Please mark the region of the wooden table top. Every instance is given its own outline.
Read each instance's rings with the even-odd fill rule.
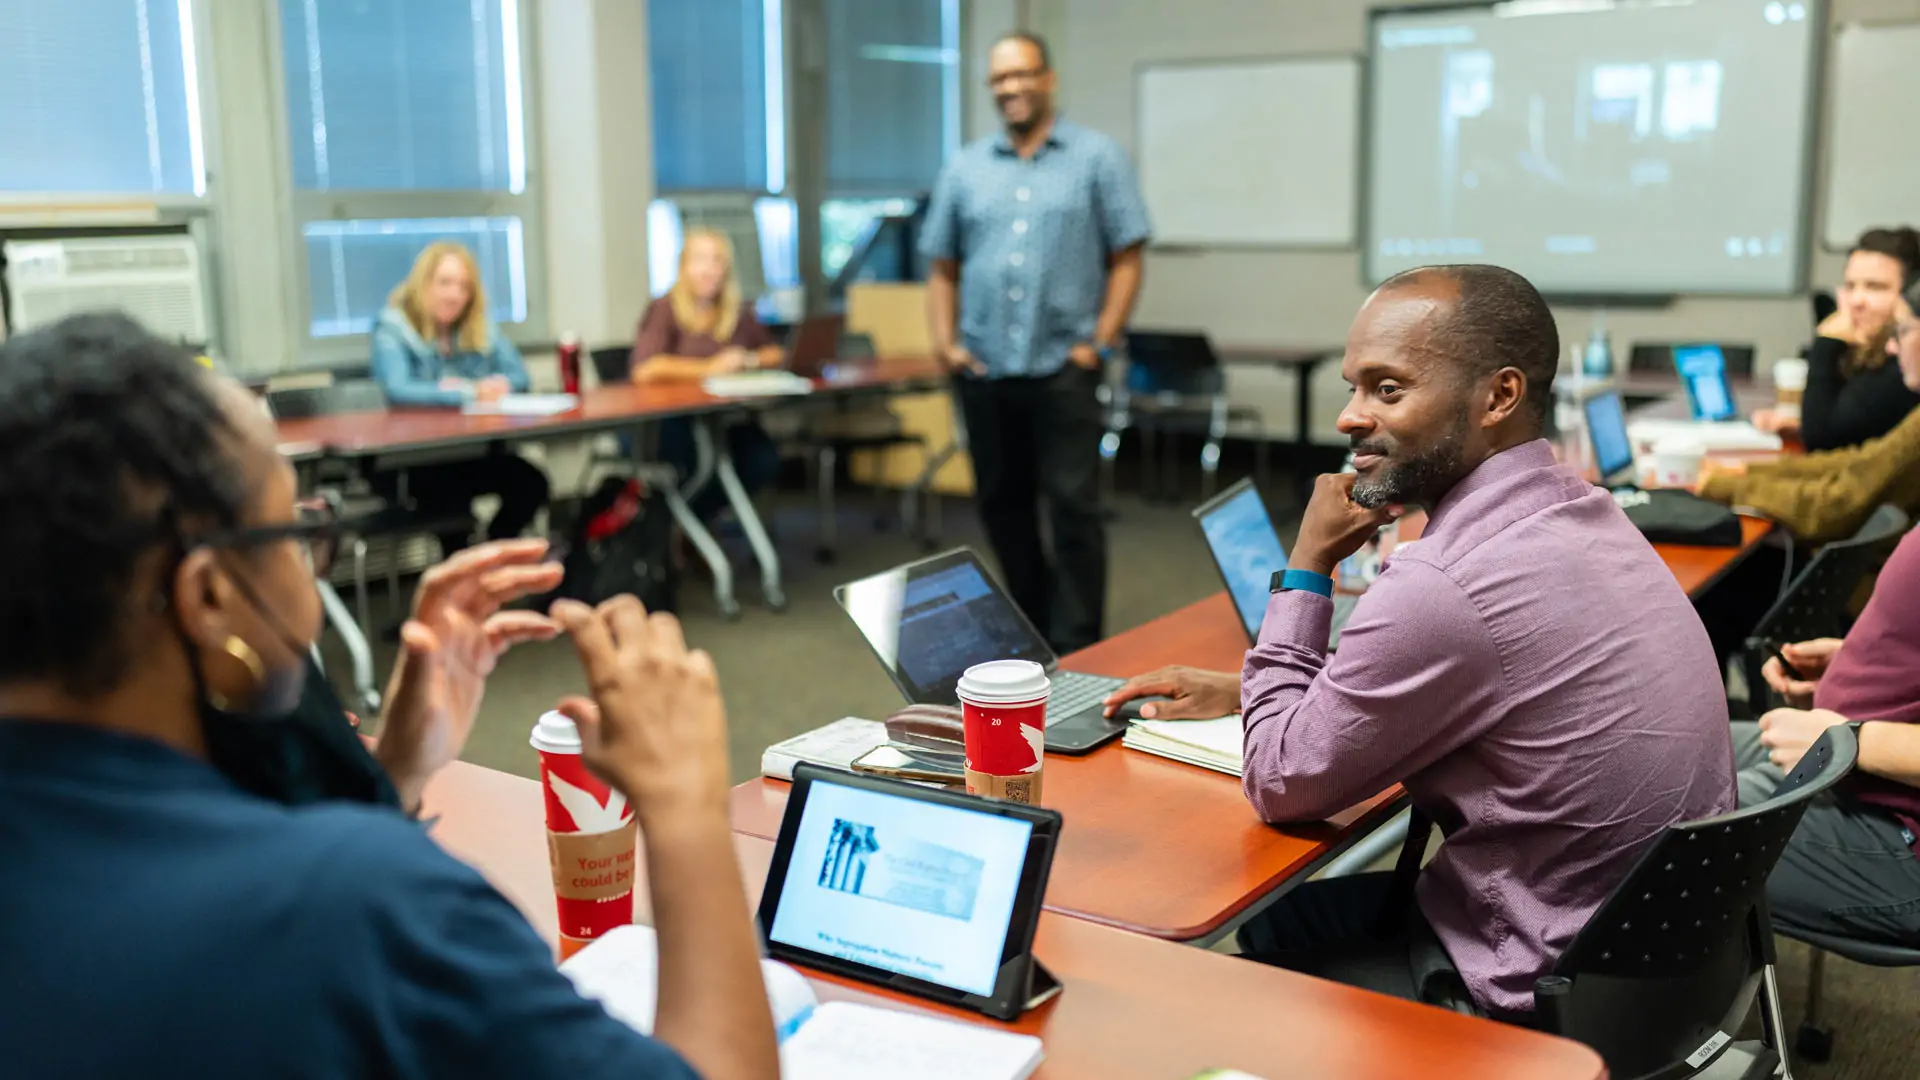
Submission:
[[[607,430],[647,420],[800,401],[795,397],[726,398],[707,393],[699,383],[655,383],[641,388],[627,384],[602,385],[582,392],[578,407],[548,416],[526,417],[463,414],[459,409],[387,409],[278,420],[277,428],[282,451],[293,456],[308,456],[322,452],[359,457],[373,453]],[[815,380],[815,395],[881,391],[940,381],[945,375],[934,362],[923,358],[841,363],[833,367],[828,377]]]
[[[1180,1080],[1208,1067],[1236,1068],[1273,1080],[1285,1077],[1379,1080],[1424,1075],[1472,1076],[1479,1080],[1600,1080],[1607,1074],[1598,1055],[1577,1043],[1358,990],[1273,968],[1049,913],[1041,917],[1034,953],[1065,985],[1061,995],[1010,1025],[822,974],[808,973],[821,1000],[847,1000],[910,1008],[1041,1037],[1048,1057],[1036,1075],[1043,1080]],[[537,782],[457,762],[438,774],[425,793],[426,812],[440,817],[433,834],[454,854],[472,864],[524,912],[546,940],[557,945],[556,921]],[[736,834],[736,850],[751,898],[763,887],[772,843]],[[635,920],[650,922],[642,865]]]

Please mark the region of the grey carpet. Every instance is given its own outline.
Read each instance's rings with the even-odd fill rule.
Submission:
[[[830,594],[834,585],[919,557],[923,550],[896,531],[875,532],[863,498],[843,501],[841,559],[825,567],[813,561],[815,519],[804,501],[785,495],[775,501],[770,523],[779,540],[790,608],[774,615],[761,603],[750,553],[740,541],[726,542],[737,568],[744,616],[734,624],[720,618],[708,584],[692,577],[681,587],[681,613],[691,642],[713,653],[728,707],[732,774],[737,782],[757,775],[760,752],[769,744],[843,716],[881,717],[902,701]],[[1835,959],[1827,963],[1826,1012],[1836,1031],[1835,1059],[1826,1066],[1796,1065],[1796,1075],[1824,1080],[1913,1080],[1920,1075],[1920,970],[1878,970]],[[1185,508],[1121,497],[1111,531],[1108,631],[1135,626],[1219,590],[1219,579]],[[537,775],[535,757],[526,740],[531,724],[562,695],[579,691],[583,683],[575,655],[564,641],[515,649],[496,670],[464,759],[529,777]],[[1782,940],[1780,974],[1790,1027],[1797,1024],[1804,995],[1806,949]],[[947,500],[942,543],[986,549],[969,506]],[[391,662],[391,645],[375,645],[382,679]],[[347,670],[334,648],[329,648],[330,670]],[[1290,542],[1298,516],[1281,523]]]

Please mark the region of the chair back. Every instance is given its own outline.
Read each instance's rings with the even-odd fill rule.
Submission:
[[[1125,387],[1129,393],[1146,396],[1212,396],[1220,392],[1223,382],[1219,361],[1205,333],[1185,331],[1130,331],[1127,335],[1127,363]]]
[[[1850,538],[1825,545],[1757,623],[1748,641],[1748,653],[1768,654],[1775,645],[1824,637],[1843,637],[1851,622],[1851,604],[1862,582],[1875,571],[1894,542],[1906,531],[1909,521],[1904,511],[1893,505],[1881,505]]]
[[[1675,343],[1633,343],[1629,349],[1628,370],[1634,372],[1654,372],[1670,375],[1675,372],[1673,357]],[[1720,347],[1727,375],[1750,375],[1754,370],[1755,346],[1749,343],[1709,343]]]
[[[268,390],[267,401],[275,419],[292,419],[334,415],[342,413],[385,410],[387,406],[385,394],[379,383],[371,379],[347,379],[320,386]]]
[[[1601,1054],[1616,1078],[1691,1076],[1711,1062],[1738,1030],[1774,957],[1765,897],[1766,880],[1809,803],[1842,779],[1856,762],[1857,744],[1852,728],[1842,725],[1823,733],[1767,802],[1705,820],[1671,825],[1653,843],[1558,959],[1552,974],[1536,981],[1537,1024],[1545,1030],[1586,1043]]]
[[[603,385],[619,385],[629,381],[629,362],[632,350],[630,345],[620,345],[592,349],[589,355],[599,382]]]

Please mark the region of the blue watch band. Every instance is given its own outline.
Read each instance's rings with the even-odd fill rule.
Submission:
[[[1270,581],[1270,592],[1293,591],[1301,591],[1312,592],[1324,597],[1332,598],[1333,590],[1333,578],[1309,570],[1290,568],[1274,573]]]

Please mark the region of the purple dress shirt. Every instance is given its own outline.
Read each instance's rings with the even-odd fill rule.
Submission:
[[[1443,830],[1446,842],[1418,879],[1417,900],[1478,1003],[1505,1011],[1531,1010],[1532,988],[1629,869],[1646,844],[1670,824],[1728,812],[1735,804],[1729,718],[1709,636],[1671,572],[1606,493],[1556,464],[1548,442],[1534,441],[1492,456],[1439,500],[1422,538],[1397,550],[1355,610],[1330,661],[1326,649],[1332,602],[1309,591],[1275,593],[1243,674],[1245,793],[1265,821],[1318,820],[1399,782]]]

